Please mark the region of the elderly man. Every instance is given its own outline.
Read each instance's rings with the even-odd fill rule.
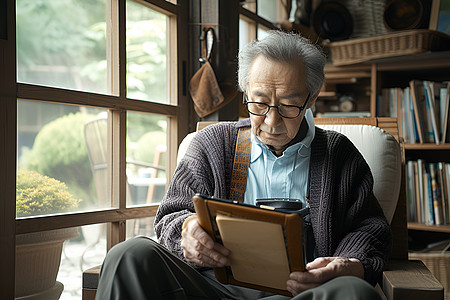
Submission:
[[[251,42],[239,52],[239,85],[244,93],[244,102],[250,114],[250,119],[237,122],[224,122],[207,127],[196,135],[177,168],[156,216],[155,227],[160,244],[143,237],[131,239],[114,247],[108,254],[102,267],[97,299],[290,299],[288,297],[231,285],[223,285],[217,281],[211,268],[228,265],[230,251],[215,241],[199,226],[191,198],[196,192],[222,198],[229,198],[232,168],[239,128],[251,128],[251,150],[246,188],[243,192],[245,203],[254,204],[257,198],[284,198],[299,199],[309,207],[313,233],[312,260],[307,264],[305,272],[292,272],[285,286],[295,299],[379,299],[378,295],[372,286],[377,282],[385,265],[391,242],[390,228],[372,191],[373,179],[368,165],[350,141],[342,135],[315,127],[311,109],[323,84],[325,59],[321,51],[308,40],[297,35],[272,30],[264,40]]]

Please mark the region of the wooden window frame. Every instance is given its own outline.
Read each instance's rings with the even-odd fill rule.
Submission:
[[[163,0],[132,0],[168,16],[168,74],[169,104],[153,103],[126,98],[126,85],[125,0],[111,0],[107,6],[109,13],[107,22],[118,25],[115,29],[108,25],[107,32],[107,57],[110,62],[108,70],[108,90],[112,95],[107,95],[20,83],[17,82],[16,57],[16,38],[15,1],[0,0],[0,9],[6,12],[6,18],[0,21],[0,100],[2,106],[0,117],[0,137],[2,144],[0,151],[3,166],[0,172],[1,185],[0,216],[0,284],[1,298],[14,299],[15,249],[15,237],[19,234],[104,223],[109,224],[107,248],[125,239],[126,220],[155,216],[158,206],[126,207],[126,119],[127,111],[164,115],[168,118],[167,131],[167,179],[169,180],[176,166],[176,156],[178,145],[187,132],[189,120],[188,110],[180,110],[180,106],[188,105],[185,80],[187,51],[179,50],[178,45],[188,45],[187,23],[188,17],[188,0],[178,0],[176,4]],[[111,174],[112,182],[111,199],[116,208],[56,215],[42,216],[16,219],[15,201],[17,152],[17,103],[18,99],[53,103],[96,107],[108,109],[111,129],[112,169]]]
[[[239,10],[240,18],[241,19],[249,24],[249,27],[248,32],[250,41],[257,38],[258,30],[259,27],[263,27],[269,29],[278,29],[275,24],[261,17],[256,13],[257,12],[257,5],[258,5],[257,0],[255,4],[254,2],[255,7],[254,8],[255,12],[252,12],[252,11],[245,8],[241,5]]]

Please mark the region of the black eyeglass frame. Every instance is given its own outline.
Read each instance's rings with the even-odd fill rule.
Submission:
[[[272,106],[265,103],[256,102],[252,101],[248,101],[248,97],[246,93],[243,93],[243,104],[246,105],[247,110],[250,114],[258,116],[263,116],[267,115],[272,107],[277,109],[278,114],[282,117],[288,119],[294,119],[298,117],[305,108],[309,100],[309,94],[305,102],[302,106],[290,105],[284,105]],[[261,105],[264,105],[268,107],[266,112],[263,114],[259,114],[251,112],[248,108],[248,103],[253,103]],[[295,107],[299,109],[299,111],[297,115],[293,117],[288,117],[283,115],[280,111],[280,107]]]

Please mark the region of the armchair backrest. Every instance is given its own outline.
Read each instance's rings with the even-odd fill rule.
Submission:
[[[407,259],[406,199],[404,185],[404,148],[398,136],[397,121],[395,118],[315,118],[316,126],[329,130],[333,130],[341,133],[347,136],[359,150],[367,162],[372,172],[374,179],[374,193],[378,200],[392,228],[394,241],[391,253],[391,258],[398,259]],[[190,133],[185,138],[180,145],[177,160],[180,161],[195,133]],[[206,124],[198,123],[197,131],[214,122],[208,122]]]

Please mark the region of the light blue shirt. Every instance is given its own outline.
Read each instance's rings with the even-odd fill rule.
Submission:
[[[305,206],[306,201],[307,185],[309,172],[309,168],[311,149],[310,147],[315,135],[315,128],[312,111],[309,108],[304,115],[308,125],[308,130],[304,139],[296,144],[290,146],[278,157],[272,153],[268,147],[256,136],[252,132],[251,137],[251,154],[246,189],[244,196],[244,203],[255,204],[256,199],[277,198],[281,198],[300,199]]]

